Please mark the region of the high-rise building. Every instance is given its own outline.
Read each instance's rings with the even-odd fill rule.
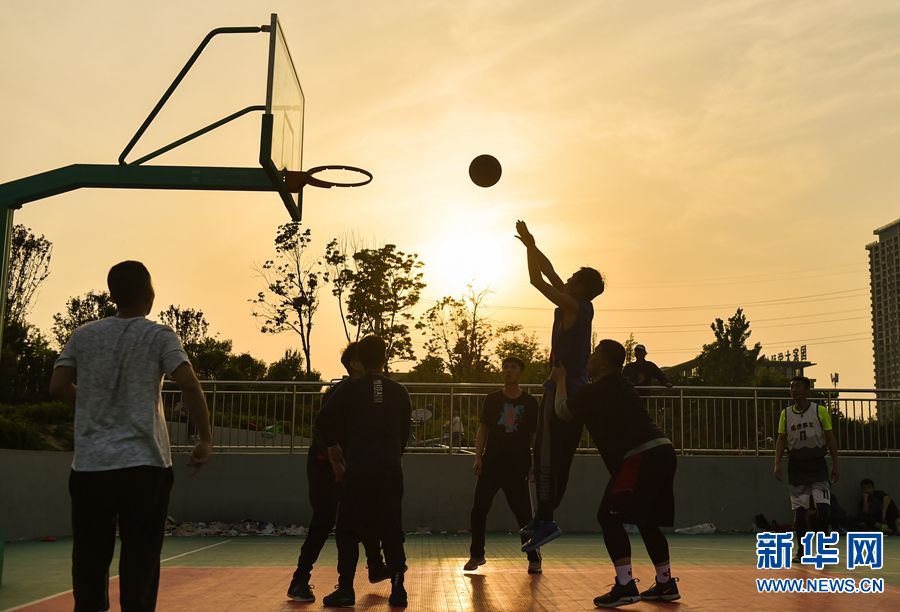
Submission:
[[[900,389],[900,218],[889,224],[874,230],[874,234],[878,236],[878,240],[867,245],[869,256],[875,372],[876,389]]]

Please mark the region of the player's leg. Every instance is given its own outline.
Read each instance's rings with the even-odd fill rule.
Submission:
[[[815,505],[816,511],[815,523],[812,527],[819,532],[826,532],[830,533],[830,516],[831,512],[830,495],[830,483],[826,482],[821,482],[813,485],[811,491],[812,500]]]
[[[335,524],[338,506],[338,491],[330,463],[317,460],[313,455],[309,457],[307,467],[307,472],[310,504],[312,509],[312,517],[298,558],[297,565],[288,590],[288,596],[295,601],[308,602],[316,601],[309,585],[311,571]]]
[[[72,568],[73,591],[75,602],[75,610],[109,610],[108,587],[109,566],[114,553],[116,532],[116,512],[113,495],[114,489],[109,472],[77,472],[73,470],[70,474],[69,483],[73,537]]]
[[[532,515],[532,511],[528,477],[528,466],[512,466],[503,474],[502,485],[504,494],[520,528],[526,526]],[[542,572],[542,560],[539,548],[526,553],[529,563],[528,570],[529,574],[538,574]],[[529,539],[522,534],[521,538],[523,544]]]
[[[120,602],[123,610],[150,611],[155,610],[159,583],[160,565],[160,555],[163,543],[170,493],[173,481],[173,470],[150,466],[141,466],[115,471],[118,493],[118,521],[121,543],[119,567],[120,583]]]
[[[350,476],[344,483],[343,495],[339,503],[335,531],[335,535],[338,552],[338,585],[336,590],[323,598],[323,604],[327,607],[345,607],[355,605],[354,579],[359,556],[360,527],[363,522],[361,518],[362,513],[371,511],[370,501],[365,499],[362,487],[364,480]]]
[[[401,466],[396,466],[385,471],[381,487],[381,497],[379,525],[387,568],[391,576],[391,593],[389,597],[389,605],[404,607],[408,604],[404,581],[404,576],[407,569],[404,545],[405,540],[402,523],[403,472]]]
[[[369,582],[374,584],[389,579],[390,575],[382,555],[381,542],[376,536],[366,535],[362,542],[366,557]]]
[[[676,464],[675,452],[671,445],[666,445],[643,452],[636,488],[633,495],[636,511],[634,512],[638,527],[648,553],[656,571],[655,584],[649,589],[641,593],[642,599],[662,601],[673,601],[681,598],[677,585],[678,579],[671,576],[671,563],[667,539],[659,527],[663,526],[670,527],[674,525],[674,479]]]
[[[634,506],[632,497],[639,473],[640,455],[626,459],[611,478],[598,511],[598,520],[601,526],[605,545],[615,568],[616,576],[615,584],[609,593],[594,598],[595,607],[615,607],[640,600],[640,594],[632,575],[631,554],[631,545],[622,521],[630,518]]]
[[[555,395],[553,390],[545,388],[539,410],[539,418],[534,451],[535,480],[537,497],[537,506],[535,517],[536,521],[552,521],[554,510],[552,448],[552,438],[551,425],[553,417]]]
[[[583,432],[583,426],[569,423],[556,419],[554,427],[556,433],[553,446],[554,502],[554,509],[559,506],[564,496],[569,478],[572,464],[575,455]]]
[[[470,558],[464,566],[464,571],[473,571],[485,563],[485,545],[487,516],[491,507],[494,498],[501,484],[499,476],[499,466],[489,460],[483,463],[482,474],[477,478],[474,493],[470,519],[471,540],[470,547]]]
[[[641,600],[640,594],[632,575],[631,554],[631,545],[623,524],[617,514],[610,514],[609,509],[602,504],[601,510],[598,514],[605,546],[615,569],[616,577],[614,586],[609,592],[594,599],[594,605],[601,608],[616,607]]]
[[[810,503],[811,489],[810,485],[791,485],[790,490],[790,500],[792,509],[794,513],[794,530],[796,541],[793,559],[794,562],[799,562],[802,555],[802,541],[807,531],[807,509]]]
[[[560,536],[562,532],[554,520],[554,511],[557,505],[557,492],[558,454],[559,436],[557,424],[563,423],[555,416],[554,400],[555,396],[554,390],[545,388],[541,403],[539,424],[535,447],[535,472],[537,499],[537,510],[533,521],[519,532],[530,537],[522,547],[523,552],[529,552],[537,549]]]

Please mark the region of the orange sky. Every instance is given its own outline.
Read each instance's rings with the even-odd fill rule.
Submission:
[[[352,231],[419,253],[426,264],[427,299],[460,293],[469,280],[491,289],[491,316],[500,323],[518,322],[548,339],[551,311],[527,282],[523,248],[512,237],[514,220],[525,219],[564,277],[580,265],[593,265],[608,277],[608,291],[595,302],[597,333],[622,340],[632,330],[660,366],[691,359],[710,338],[709,322],[743,304],[765,354],[807,344],[820,385],[836,370],[844,387],[873,385],[866,250],[873,229],[898,218],[900,125],[900,14],[892,2],[742,2],[686,3],[467,1],[319,2],[217,2],[67,3],[7,1],[0,27],[0,117],[0,182],[78,162],[111,163],[200,40],[214,26],[267,24],[270,9],[280,14],[307,98],[304,166],[347,162],[373,171],[374,183],[358,190],[306,190],[305,219],[320,250],[330,238]],[[213,331],[235,341],[235,348],[272,361],[294,342],[289,336],[261,336],[247,302],[261,287],[253,267],[270,256],[275,227],[287,218],[275,194],[81,191],[26,205],[15,218],[54,242],[52,275],[43,287],[30,320],[47,330],[68,296],[103,287],[108,266],[127,257],[144,260],[155,277],[160,309],[172,302],[204,310]],[[239,108],[264,102],[265,35],[242,35],[215,42],[148,134],[138,153],[150,150]],[[159,164],[255,165],[259,122],[255,115],[160,159]],[[334,300],[326,289],[313,340],[314,367],[336,376],[342,336]],[[465,171],[472,156],[487,152],[499,157],[505,172],[499,185],[487,190],[472,186]]]

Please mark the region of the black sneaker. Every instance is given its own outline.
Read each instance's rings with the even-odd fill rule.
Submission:
[[[656,582],[653,587],[641,593],[641,599],[651,601],[674,601],[681,598],[677,586],[678,579],[674,577],[663,583]]]
[[[308,573],[303,575],[295,576],[292,580],[288,590],[287,595],[291,600],[302,602],[315,602],[315,596],[312,592],[312,588],[309,584],[310,576]]]
[[[641,597],[636,584],[636,580],[632,580],[625,585],[619,584],[616,578],[616,582],[610,592],[604,595],[596,597],[593,601],[595,606],[599,608],[610,608],[617,607],[641,601]]]
[[[562,532],[555,521],[538,521],[536,527],[530,540],[523,545],[521,549],[524,552],[530,552],[561,536]]]
[[[529,563],[528,568],[528,574],[542,574],[542,557],[539,548],[527,554]]]
[[[339,585],[336,585],[336,590],[323,598],[323,605],[326,607],[355,607],[355,593],[353,587],[343,587]]]
[[[483,557],[471,557],[464,566],[463,569],[465,571],[475,571],[480,566],[486,564],[486,559]]]
[[[383,563],[377,566],[368,568],[368,578],[370,583],[375,584],[390,579],[391,575],[387,567]]]
[[[406,607],[408,604],[408,597],[404,585],[404,574],[398,573],[391,577],[391,581],[392,589],[388,601],[389,605],[397,607]]]

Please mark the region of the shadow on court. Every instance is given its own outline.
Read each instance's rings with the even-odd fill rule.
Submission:
[[[511,611],[530,610],[592,610],[592,598],[606,591],[614,580],[599,535],[567,535],[544,549],[544,575],[531,576],[526,573],[527,564],[515,536],[490,536],[488,540],[488,563],[475,573],[460,570],[467,557],[467,536],[410,536],[407,541],[410,569],[406,580],[411,610]],[[896,585],[900,542],[887,542],[884,572],[817,572],[806,569],[763,572],[755,568],[754,536],[672,537],[673,570],[684,598],[674,603],[641,602],[624,608],[632,610],[668,610],[673,611],[757,609],[802,610],[877,610],[900,609],[900,590]],[[287,600],[285,594],[301,538],[246,538],[234,540],[191,538],[169,538],[166,542],[158,603],[158,610],[224,611],[309,610],[322,608],[321,600],[337,583],[333,542],[329,542],[312,576],[317,602],[305,605]],[[57,549],[15,543],[8,548],[7,571],[0,593],[0,609],[12,608],[71,588],[63,576],[71,543],[63,541]],[[841,576],[886,578],[884,594],[758,594],[755,578],[826,578]],[[42,562],[56,573],[58,584],[46,585],[43,592],[31,591],[29,598],[15,603],[7,598],[26,565]],[[389,583],[369,584],[362,565],[356,579],[356,610],[388,609]],[[57,611],[73,609],[72,594],[67,592],[19,609],[31,611]],[[654,570],[635,540],[635,575],[642,590],[653,585]],[[118,579],[110,581],[111,610],[118,610]],[[54,560],[46,559],[47,551],[53,551]]]

